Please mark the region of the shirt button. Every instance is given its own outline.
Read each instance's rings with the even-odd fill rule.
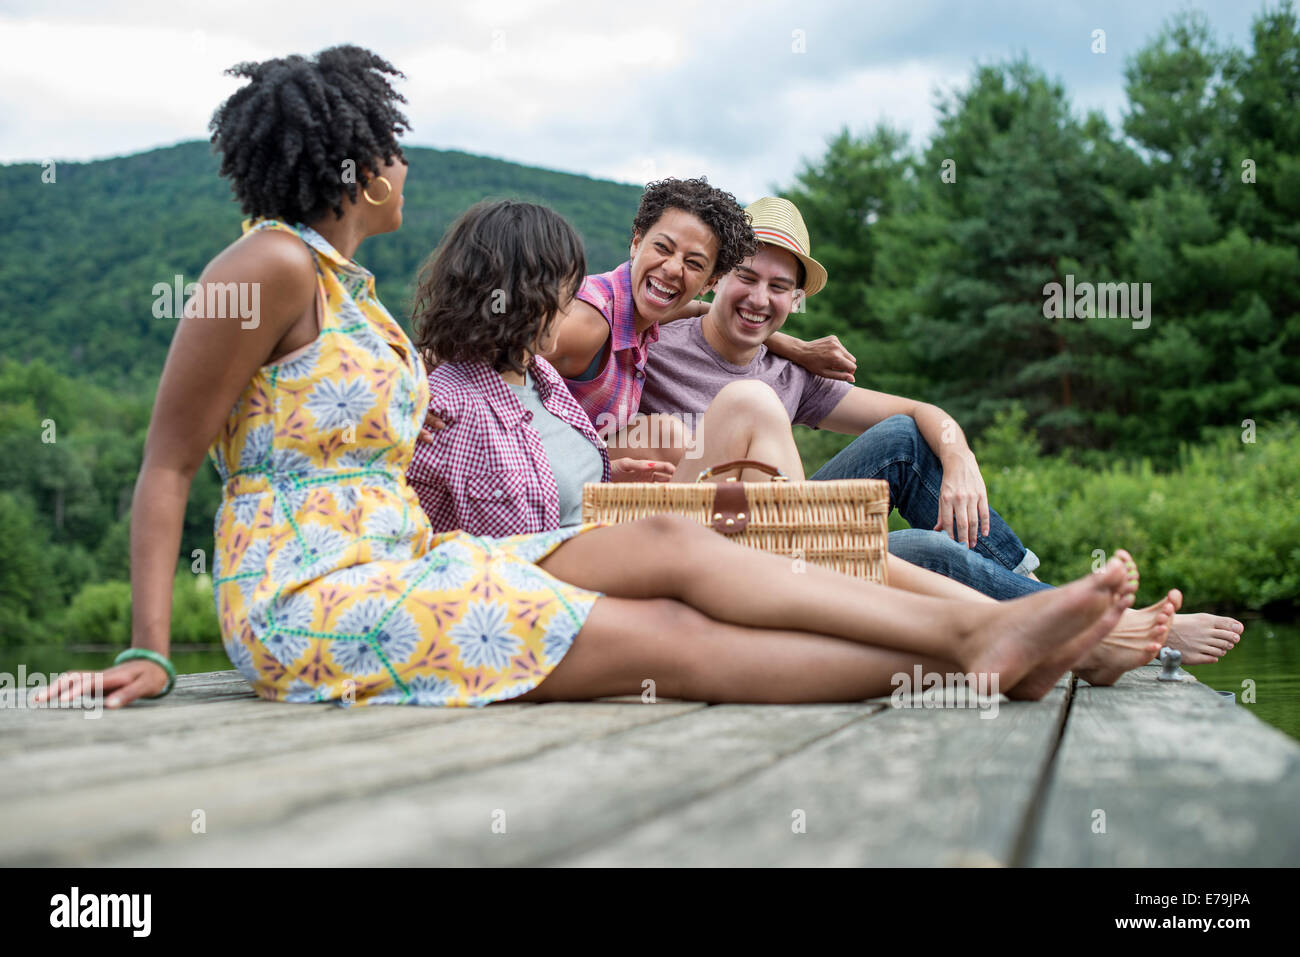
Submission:
[[[638,379],[642,379],[646,376],[642,369],[639,368],[635,370],[635,377]]]
[[[498,489],[494,491],[493,496],[494,498],[499,499],[503,498],[504,494],[503,490]]]

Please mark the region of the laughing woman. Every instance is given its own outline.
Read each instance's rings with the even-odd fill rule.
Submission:
[[[110,708],[170,691],[170,600],[187,494],[208,448],[224,485],[216,521],[215,598],[225,649],[259,695],[274,701],[464,706],[513,699],[582,699],[639,692],[649,676],[664,696],[713,701],[849,701],[890,692],[892,675],[919,665],[929,670],[994,675],[1014,697],[1037,698],[1110,630],[1137,590],[1136,569],[1122,551],[1098,574],[1011,602],[983,604],[908,594],[817,569],[793,576],[785,559],[738,546],[699,526],[666,518],[484,540],[459,531],[435,534],[405,476],[429,393],[419,352],[375,296],[373,277],[352,258],[364,238],[399,228],[406,167],[395,136],[406,127],[387,61],[356,47],[336,47],[311,59],[292,57],[234,68],[250,81],[216,112],[212,127],[224,174],[252,223],[206,267],[199,284],[256,283],[261,290],[261,314],[252,328],[196,310],[180,321],[162,374],[131,514],[133,643],[102,676]],[[65,675],[51,692],[71,697],[94,675]],[[358,183],[339,177],[348,159],[356,165]],[[508,308],[535,308],[526,295],[508,300]]]

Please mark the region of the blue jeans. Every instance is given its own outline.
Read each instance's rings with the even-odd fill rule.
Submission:
[[[959,582],[997,600],[1010,599],[1054,586],[1008,570],[998,562],[985,558],[942,532],[919,529],[907,529],[889,533],[889,552],[896,557]]]
[[[958,543],[942,532],[929,531],[936,525],[943,468],[910,416],[895,415],[867,430],[813,475],[811,480],[858,479],[883,479],[889,484],[892,503],[913,529],[890,535],[890,552],[908,561],[958,580],[994,598],[1014,597],[1046,586],[1027,577],[1040,564],[996,511],[990,507],[990,533],[978,536],[974,550]],[[896,551],[895,537],[901,537]]]

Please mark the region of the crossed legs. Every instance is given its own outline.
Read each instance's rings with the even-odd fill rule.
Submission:
[[[866,583],[812,566],[797,574],[787,559],[737,545],[686,520],[661,517],[591,531],[565,542],[539,564],[558,579],[604,593],[560,665],[525,700],[576,699],[641,692],[644,679],[654,679],[659,695],[714,701],[851,701],[887,692],[893,675],[918,663],[927,668],[999,675],[1000,687],[1015,697],[1038,698],[1109,632],[1136,592],[1136,568],[1122,551],[1104,570],[1063,587],[1003,603],[939,598]]]

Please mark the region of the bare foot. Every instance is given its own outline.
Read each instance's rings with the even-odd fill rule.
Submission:
[[[1094,686],[1110,686],[1127,671],[1148,663],[1157,655],[1165,640],[1174,617],[1176,607],[1171,597],[1141,610],[1128,609],[1121,618],[1119,625],[1073,667],[1076,674]]]
[[[1167,645],[1182,652],[1182,665],[1208,664],[1216,662],[1239,642],[1244,632],[1244,625],[1235,619],[1204,613],[1175,615],[1166,641]],[[1176,610],[1181,607],[1183,596],[1179,590],[1173,588],[1168,595]]]
[[[967,672],[998,675],[999,684],[1011,697],[1037,699],[1047,693],[1064,672],[1114,628],[1124,610],[1131,605],[1138,583],[1136,567],[1128,553],[1122,550],[1100,571],[1057,589],[1037,592],[1012,601],[999,603],[999,612],[973,626],[969,641],[973,651]]]

